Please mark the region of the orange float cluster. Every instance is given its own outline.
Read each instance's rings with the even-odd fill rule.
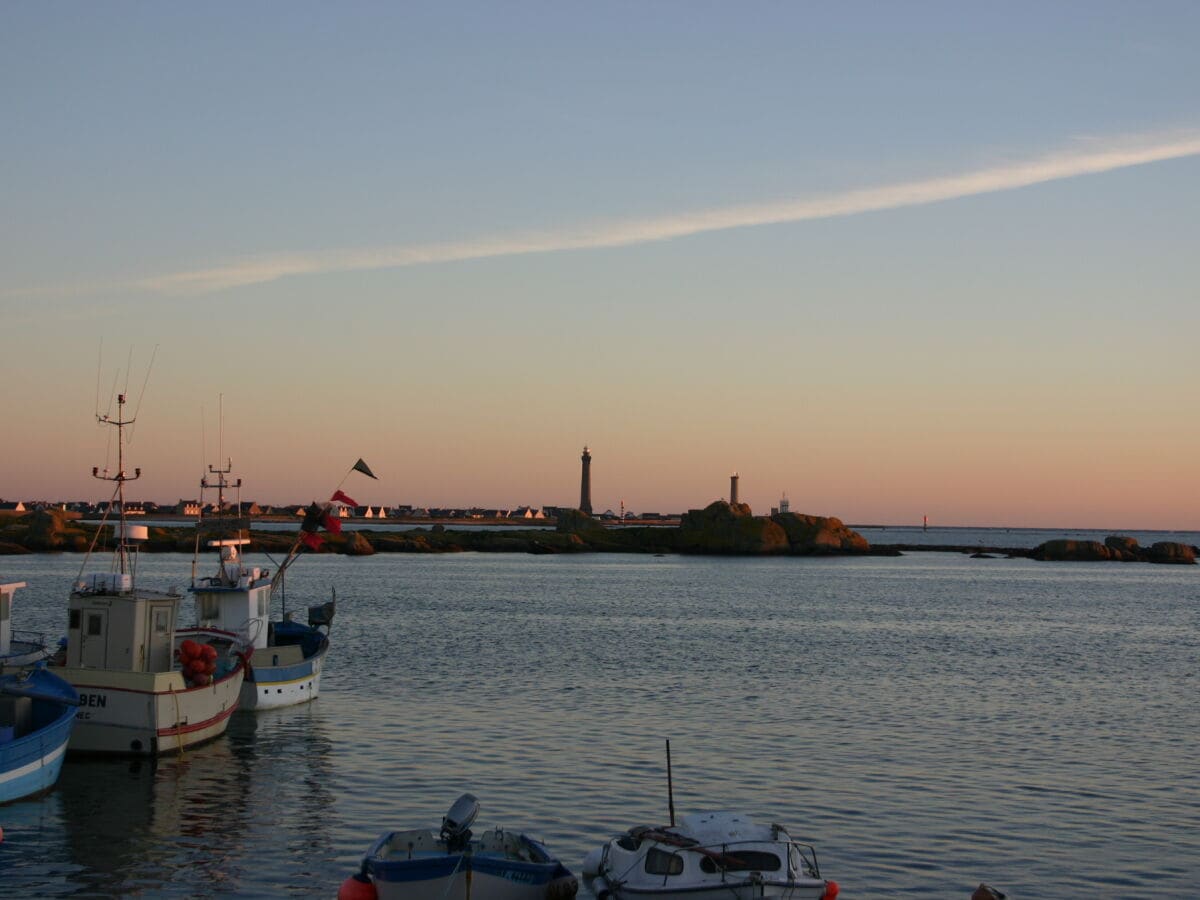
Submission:
[[[213,646],[199,643],[190,639],[185,639],[176,652],[182,673],[189,686],[206,686],[211,683],[216,667],[217,650]]]

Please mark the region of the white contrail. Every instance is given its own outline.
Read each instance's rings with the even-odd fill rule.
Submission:
[[[252,258],[223,265],[141,279],[127,286],[158,293],[200,293],[270,281],[287,276],[390,268],[557,251],[628,246],[741,227],[799,222],[920,205],[1023,187],[1056,180],[1200,154],[1200,134],[1193,132],[1168,136],[1111,139],[1101,146],[1093,140],[1084,148],[955,175],[842,192],[818,197],[719,208],[674,215],[584,225],[547,232],[529,232],[457,242],[405,245],[386,248],[303,253]]]

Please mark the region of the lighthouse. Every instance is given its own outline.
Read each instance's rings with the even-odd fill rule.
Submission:
[[[579,510],[591,516],[592,510],[591,495],[590,472],[591,455],[588,447],[584,446],[581,458],[581,489]]]
[[[730,499],[729,501],[731,505],[737,505],[739,502],[738,486],[739,476],[736,471],[730,476]]]

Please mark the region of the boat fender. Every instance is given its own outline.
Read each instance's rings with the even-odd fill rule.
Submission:
[[[822,900],[836,900],[840,892],[840,888],[837,882],[832,880],[827,880],[825,889],[822,895]]]
[[[585,876],[592,877],[600,874],[603,855],[603,848],[595,848],[588,853],[583,862],[582,868],[582,872]]]
[[[612,893],[609,883],[604,877],[596,877],[592,883],[592,892],[596,900],[610,900]]]
[[[377,889],[369,876],[361,872],[348,877],[339,888],[337,895],[337,900],[377,900]]]
[[[546,891],[546,900],[571,900],[576,894],[578,890],[578,881],[572,876],[557,878],[548,883]]]
[[[239,659],[245,671],[244,678],[248,681],[254,681],[254,671],[250,660],[253,653],[253,648],[248,648],[247,652],[244,652],[235,650],[231,651],[231,655]]]

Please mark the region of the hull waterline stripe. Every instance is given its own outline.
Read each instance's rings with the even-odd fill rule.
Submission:
[[[52,764],[66,753],[66,739],[59,746],[41,758],[19,768],[6,772],[0,773],[0,785],[32,773]]]
[[[157,733],[158,737],[169,737],[193,732],[205,729],[228,718],[236,711],[238,704],[236,703],[216,716],[202,722],[175,727],[158,728]]]

